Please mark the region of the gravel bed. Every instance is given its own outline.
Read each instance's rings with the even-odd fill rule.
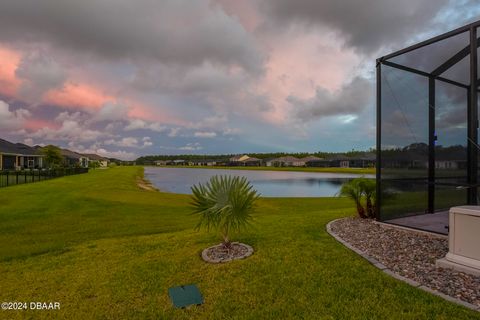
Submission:
[[[232,260],[243,259],[253,254],[253,248],[250,246],[242,243],[236,242],[232,242],[231,247],[227,249],[221,244],[203,250],[202,254],[202,258],[206,261],[212,263],[222,263],[232,261]]]
[[[448,238],[425,234],[413,231],[409,231],[377,224],[370,220],[355,218],[347,218],[338,220],[331,224],[331,230],[345,241],[383,264],[392,271],[400,275],[413,280],[425,286],[455,298],[480,306],[480,277],[467,274],[449,269],[435,267],[436,260],[445,256],[448,251]]]

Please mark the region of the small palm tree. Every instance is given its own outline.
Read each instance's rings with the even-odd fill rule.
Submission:
[[[362,218],[367,218],[366,212],[361,202],[362,200],[363,195],[363,191],[362,186],[359,180],[360,179],[353,179],[343,184],[339,192],[339,195],[351,198],[355,203],[356,204],[357,212],[361,219]]]
[[[366,216],[370,218],[374,218],[375,217],[376,209],[376,184],[374,180],[372,179],[363,178],[359,178],[355,180],[357,180],[363,195],[364,195],[366,203]]]
[[[208,183],[195,185],[191,188],[193,195],[192,203],[193,209],[193,213],[200,215],[200,220],[196,229],[204,227],[208,230],[214,228],[220,231],[223,240],[222,245],[227,248],[230,248],[230,232],[242,229],[249,225],[251,220],[255,202],[259,196],[257,192],[245,177],[219,176],[213,176]]]

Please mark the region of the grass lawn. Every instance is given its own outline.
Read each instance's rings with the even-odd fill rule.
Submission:
[[[480,314],[448,302],[389,277],[337,242],[326,233],[324,224],[333,219],[353,214],[353,207],[347,199],[333,198],[302,199],[282,198],[260,200],[254,229],[233,238],[254,246],[255,254],[248,259],[221,265],[209,265],[198,257],[202,249],[219,242],[216,235],[192,230],[197,218],[189,215],[189,196],[140,190],[135,184],[135,177],[143,172],[140,167],[119,167],[107,170],[96,170],[91,173],[0,189],[0,301],[57,301],[61,303],[60,311],[0,311],[0,318],[75,319],[307,319],[480,319]],[[205,298],[205,305],[184,310],[173,309],[166,290],[173,285],[197,283]]]
[[[174,168],[189,168],[194,169],[198,168],[205,169],[217,169],[240,170],[249,170],[272,171],[285,171],[308,172],[314,172],[337,173],[344,173],[367,174],[375,174],[375,168],[351,168],[329,167],[324,168],[322,167],[278,167],[256,166],[249,166],[245,167],[241,166],[161,166],[159,167]]]

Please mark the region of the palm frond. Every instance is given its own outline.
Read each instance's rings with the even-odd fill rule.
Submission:
[[[255,207],[255,201],[260,197],[258,193],[248,181],[245,177],[219,176],[214,176],[206,183],[192,186],[192,200],[191,205],[193,210],[191,214],[200,215],[200,220],[196,227],[197,228],[205,227],[207,230],[214,229],[222,230],[228,238],[229,231],[238,231],[250,225]]]

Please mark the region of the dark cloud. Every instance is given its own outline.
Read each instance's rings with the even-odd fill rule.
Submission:
[[[257,49],[254,38],[248,34],[237,20],[228,15],[218,6],[211,5],[206,1],[171,0],[163,1],[141,0],[137,1],[121,0],[116,1],[102,0],[68,1],[54,0],[17,0],[1,2],[0,7],[0,40],[7,42],[20,41],[35,43],[45,41],[63,48],[70,48],[76,51],[97,53],[108,59],[112,58],[151,59],[170,64],[193,65],[201,64],[206,61],[227,65],[235,65],[257,74],[262,67],[263,59],[262,52]]]
[[[343,36],[338,40],[345,41],[346,45],[354,47],[363,53],[375,53],[379,48],[395,44],[402,44],[408,39],[425,30],[427,26],[431,25],[437,14],[444,9],[449,0],[439,0],[435,1],[427,0],[365,0],[361,1],[317,0],[270,0],[260,2],[260,6],[267,17],[268,21],[279,27],[293,23],[302,24],[308,26],[329,28],[338,32]]]
[[[374,90],[372,82],[362,77],[356,77],[349,83],[336,93],[332,93],[322,88],[317,88],[315,96],[309,99],[303,99],[293,96],[288,96],[287,101],[294,106],[296,116],[300,119],[306,121],[329,116],[342,115],[353,115],[358,114],[368,106],[372,104],[372,99]]]
[[[39,51],[35,51],[26,55],[21,59],[20,63],[15,72],[17,77],[22,80],[19,90],[19,95],[28,102],[35,102],[40,100],[41,96],[49,90],[62,87],[67,78],[67,73],[57,62],[43,52]]]

